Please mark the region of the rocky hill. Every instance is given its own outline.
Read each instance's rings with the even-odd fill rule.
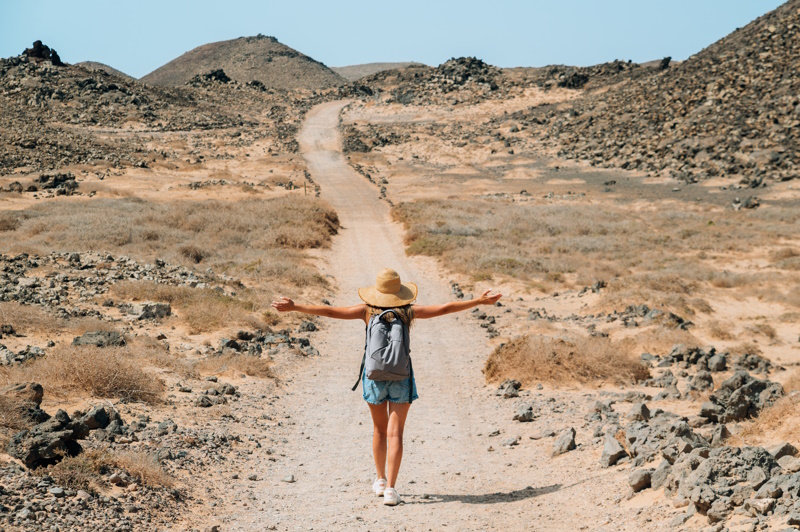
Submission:
[[[181,86],[191,81],[195,76],[221,69],[233,80],[241,84],[256,81],[269,88],[290,89],[298,88],[316,90],[342,85],[348,82],[323,64],[291,48],[280,43],[273,37],[260,35],[253,37],[246,37],[207,44],[196,48],[182,55],[143,77],[141,81],[150,84],[164,86]]]
[[[360,79],[383,71],[408,67],[409,66],[426,66],[421,63],[415,62],[380,62],[378,63],[372,63],[353,65],[338,67],[331,67],[332,70],[349,81],[355,81]]]
[[[798,140],[800,114],[800,0],[792,0],[700,52],[679,65],[632,81],[618,89],[601,93],[588,93],[568,109],[535,109],[518,117],[531,126],[544,125],[542,139],[559,148],[562,156],[590,160],[594,165],[619,167],[668,174],[690,182],[714,176],[732,176],[757,185],[763,178],[788,179],[796,177],[800,158]]]
[[[16,172],[30,173],[51,170],[74,164],[106,164],[112,167],[143,165],[146,155],[134,137],[123,135],[113,141],[103,135],[103,130],[131,129],[150,132],[229,130],[231,142],[245,142],[241,131],[248,130],[247,142],[266,137],[277,140],[275,150],[292,152],[297,149],[294,134],[303,114],[318,101],[353,95],[351,86],[336,87],[312,94],[267,88],[256,82],[241,84],[229,79],[222,71],[195,76],[193,84],[179,87],[162,87],[145,84],[97,69],[88,70],[82,66],[62,64],[56,53],[40,43],[18,56],[0,60],[0,176]]]
[[[75,66],[78,66],[90,71],[95,70],[99,70],[127,80],[134,80],[137,79],[116,69],[110,66],[103,63],[91,61],[84,61],[75,64]]]

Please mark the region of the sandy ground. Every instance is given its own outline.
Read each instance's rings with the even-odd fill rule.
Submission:
[[[385,507],[371,492],[374,471],[371,454],[371,421],[361,395],[350,391],[360,362],[363,327],[359,322],[330,321],[318,346],[323,356],[298,366],[274,406],[281,420],[272,439],[280,442],[281,459],[274,462],[257,453],[252,456],[252,472],[265,480],[233,488],[232,499],[240,501],[233,512],[221,521],[225,530],[500,530],[641,530],[650,519],[670,513],[665,507],[653,506],[649,495],[618,504],[625,487],[627,470],[603,471],[597,462],[599,448],[580,445],[578,451],[551,460],[550,441],[527,438],[542,426],[535,423],[522,425],[511,421],[512,404],[493,397],[494,390],[485,386],[481,369],[490,347],[476,321],[464,313],[415,324],[412,347],[420,397],[411,409],[405,435],[405,455],[398,486],[404,504],[394,508]],[[402,278],[419,283],[421,305],[450,300],[449,286],[432,261],[406,258],[399,226],[390,222],[387,205],[378,199],[377,190],[349,167],[340,152],[337,124],[342,101],[316,107],[309,115],[299,139],[313,177],[322,186],[323,195],[339,213],[343,226],[323,270],[334,277],[340,290],[334,305],[357,304],[356,288],[371,284],[377,271],[388,265],[398,270]],[[571,408],[564,415],[577,426],[579,443],[591,437],[582,431],[584,408]],[[503,447],[500,440],[521,436],[519,445]],[[296,482],[283,481],[290,474]],[[651,507],[644,516],[641,507]]]

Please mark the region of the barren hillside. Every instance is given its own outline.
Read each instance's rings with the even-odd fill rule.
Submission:
[[[346,80],[321,63],[291,48],[280,43],[273,37],[259,35],[254,37],[243,37],[231,40],[212,43],[198,47],[182,55],[141,78],[141,82],[165,86],[177,86],[185,84],[198,75],[221,69],[232,79],[242,84],[251,81],[258,81],[270,88],[291,89],[303,88],[308,89],[322,89],[345,84]]]
[[[99,70],[104,71],[108,73],[131,81],[137,79],[110,66],[103,63],[92,61],[83,61],[75,64],[75,65],[86,69],[90,71],[95,70]]]
[[[387,70],[403,68],[410,66],[424,66],[423,64],[415,62],[379,62],[372,63],[353,65],[338,67],[331,67],[332,70],[349,81],[355,81],[370,75]]]

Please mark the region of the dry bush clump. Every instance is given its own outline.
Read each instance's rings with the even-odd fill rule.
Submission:
[[[730,352],[736,354],[750,354],[763,355],[762,349],[756,344],[752,342],[743,342],[730,348]]]
[[[273,378],[274,374],[271,368],[272,364],[268,359],[244,354],[235,353],[231,354],[224,354],[219,356],[209,357],[197,362],[196,368],[200,373],[217,374],[222,374],[230,371],[233,372],[243,373],[249,376],[267,378]]]
[[[142,485],[153,487],[169,487],[173,485],[173,480],[163,469],[156,458],[151,454],[140,451],[118,451],[105,448],[101,449],[89,449],[74,457],[66,457],[56,464],[47,468],[45,472],[67,488],[78,489],[83,489],[96,492],[106,486],[103,476],[115,468],[121,469]]]
[[[160,401],[164,386],[161,380],[143,370],[140,358],[130,347],[110,348],[101,348],[85,346],[60,346],[49,351],[47,355],[20,366],[3,368],[0,377],[9,382],[20,382],[33,381],[41,383],[50,395],[67,396],[76,392],[86,393],[94,397],[105,398],[115,398],[127,401],[140,401],[153,403]]]
[[[708,327],[709,333],[711,337],[717,340],[722,340],[722,341],[735,339],[735,335],[732,331],[730,324],[715,320],[708,323]]]
[[[762,322],[749,325],[747,329],[757,334],[761,334],[770,340],[774,342],[777,338],[777,332],[774,327],[767,323]]]
[[[16,214],[12,213],[0,213],[0,232],[8,232],[17,230],[21,224],[19,218]]]
[[[629,345],[625,343],[618,343],[602,337],[563,337],[533,336],[526,335],[517,338],[496,349],[488,358],[485,367],[485,377],[488,382],[497,382],[506,379],[516,379],[526,385],[536,382],[545,382],[558,385],[576,383],[596,385],[611,383],[620,385],[635,383],[650,377],[649,370],[631,354]]]
[[[173,485],[172,479],[163,469],[154,455],[143,451],[128,450],[119,452],[112,455],[114,461],[114,465],[124,470],[132,477],[138,480],[140,484],[152,487],[168,487]]]
[[[29,419],[25,414],[26,405],[25,402],[17,401],[5,396],[0,396],[0,449],[4,449],[8,443],[11,435],[19,431],[30,427],[31,423]]]
[[[760,412],[757,418],[749,425],[744,428],[742,436],[747,443],[754,443],[776,440],[786,441],[797,444],[800,440],[800,402],[800,394],[791,394],[780,399]]]
[[[127,255],[146,262],[158,258],[191,267],[202,261],[203,265],[229,273],[245,274],[263,281],[271,281],[275,273],[287,275],[277,279],[281,283],[290,282],[298,286],[325,285],[325,279],[305,263],[304,249],[328,246],[332,237],[339,230],[339,221],[335,212],[322,200],[296,195],[271,199],[246,199],[234,202],[214,201],[176,201],[165,203],[147,201],[139,198],[97,198],[87,201],[41,203],[29,208],[16,218],[20,223],[15,232],[15,240],[9,244],[10,251],[44,254],[55,251],[94,250]]]
[[[252,314],[259,309],[257,303],[250,300],[232,297],[213,289],[192,288],[187,286],[175,286],[146,281],[124,281],[112,285],[111,293],[122,299],[138,301],[149,300],[168,302],[179,310],[182,318],[190,326],[192,334],[213,330],[236,324],[265,326]]]
[[[796,391],[800,391],[800,369],[795,369],[786,380],[783,385],[785,392],[789,393]]]

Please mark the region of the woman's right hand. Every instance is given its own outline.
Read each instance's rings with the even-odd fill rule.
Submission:
[[[490,295],[492,288],[484,292],[479,299],[481,305],[492,305],[498,301],[503,295],[499,293]]]
[[[293,311],[295,308],[295,303],[290,298],[282,297],[277,301],[272,302],[271,306],[280,312],[284,312]]]

